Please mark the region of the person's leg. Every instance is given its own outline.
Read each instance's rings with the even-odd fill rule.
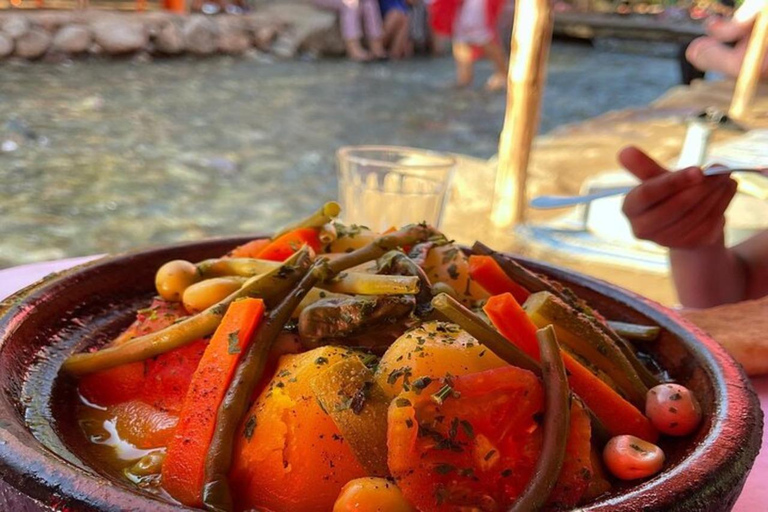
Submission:
[[[387,14],[384,23],[384,43],[390,57],[397,59],[404,57],[405,53],[409,27],[408,18],[405,12],[397,9],[391,9]]]
[[[345,42],[347,53],[349,58],[356,61],[365,61],[370,60],[370,56],[361,45],[362,32],[360,4],[355,0],[312,0],[313,4],[324,9],[337,11],[339,13],[342,36]]]
[[[494,66],[495,70],[486,83],[486,89],[494,91],[504,89],[506,85],[508,70],[508,60],[503,48],[499,42],[494,39],[482,47],[485,53],[492,62]]]
[[[384,48],[383,39],[383,23],[380,8],[377,0],[359,0],[362,13],[362,17],[364,22],[366,35],[371,52],[375,58],[386,58],[387,54]]]
[[[473,61],[472,50],[469,44],[458,41],[454,41],[452,46],[453,54],[456,65],[457,78],[456,83],[457,87],[466,87],[472,84],[473,78]]]
[[[686,55],[687,50],[691,43],[690,41],[679,46],[678,59],[680,67],[682,85],[690,85],[693,80],[705,78],[705,73],[694,66],[687,60]]]
[[[402,24],[403,18],[402,20],[401,12],[395,9],[391,9],[386,12],[383,21],[383,43],[386,48],[390,48]]]

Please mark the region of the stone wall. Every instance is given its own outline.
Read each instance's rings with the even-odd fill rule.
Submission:
[[[241,15],[222,14],[213,16],[199,14],[183,15],[165,12],[126,13],[94,10],[60,11],[0,11],[0,61],[15,60],[37,60],[52,61],[99,56],[119,57],[130,56],[146,59],[184,55],[207,56],[219,54],[238,55],[261,52],[281,58],[291,58],[301,53],[317,55],[339,55],[344,49],[335,15],[302,3],[281,2],[261,7],[252,13]]]

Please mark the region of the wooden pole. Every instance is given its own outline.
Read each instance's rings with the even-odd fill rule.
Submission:
[[[768,1],[764,1],[763,7],[757,15],[754,26],[736,84],[729,112],[730,116],[734,118],[743,118],[746,114],[756,92],[761,73],[763,63],[768,45]]]
[[[552,34],[553,19],[549,0],[517,0],[512,35],[506,109],[504,123],[499,142],[499,158],[491,217],[492,222],[496,227],[506,228],[525,221],[527,167],[531,146],[538,129],[541,99],[545,83],[547,62]]]

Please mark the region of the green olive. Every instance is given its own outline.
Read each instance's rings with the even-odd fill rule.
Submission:
[[[191,285],[199,281],[200,277],[196,267],[193,263],[183,260],[173,260],[162,265],[158,270],[155,277],[155,282],[156,288],[159,294],[163,299],[176,302],[180,301],[185,290]]]
[[[236,291],[241,287],[245,279],[241,277],[229,276],[207,279],[193,284],[186,289],[183,294],[183,303],[186,310],[192,314],[199,312],[215,304]]]

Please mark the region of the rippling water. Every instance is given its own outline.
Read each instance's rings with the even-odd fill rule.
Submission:
[[[21,263],[134,248],[217,235],[267,231],[335,196],[334,150],[341,145],[371,143],[408,145],[488,157],[494,153],[504,109],[504,94],[485,94],[479,86],[491,71],[486,62],[478,66],[478,90],[452,90],[453,66],[448,58],[360,66],[342,61],[264,63],[255,60],[215,59],[203,60],[170,60],[138,65],[128,61],[93,61],[59,65],[4,65],[0,72],[0,268]],[[559,43],[553,46],[541,131],[618,108],[643,105],[662,94],[678,80],[674,60],[600,52],[584,46]]]

